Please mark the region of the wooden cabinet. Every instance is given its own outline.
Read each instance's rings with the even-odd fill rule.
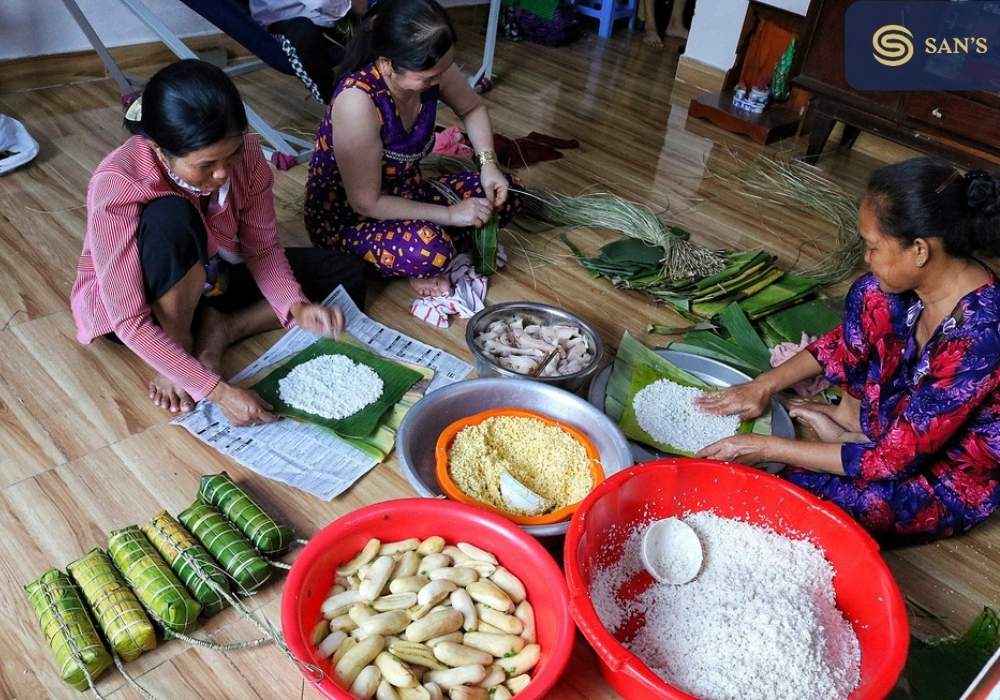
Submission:
[[[871,132],[924,152],[941,156],[965,166],[997,168],[1000,164],[1000,94],[959,92],[864,92],[853,89],[845,79],[845,12],[854,0],[812,0],[805,27],[800,74],[792,82],[815,94],[810,106],[811,132],[805,160],[813,162],[818,158],[836,122],[844,122],[845,131],[841,146],[850,147],[861,130]]]

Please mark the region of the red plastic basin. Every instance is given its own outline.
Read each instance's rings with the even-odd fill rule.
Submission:
[[[329,661],[317,659],[310,636],[321,615],[320,607],[333,585],[336,567],[354,556],[373,536],[385,542],[417,537],[442,536],[451,545],[463,540],[495,553],[502,565],[522,580],[535,613],[538,643],[541,647],[540,661],[531,673],[532,681],[517,698],[528,700],[537,700],[553,687],[567,665],[575,636],[575,629],[569,610],[569,600],[564,577],[555,560],[535,539],[507,520],[481,509],[451,501],[418,498],[386,501],[360,509],[334,521],[314,536],[296,558],[284,587],[281,612],[283,633],[289,648],[298,659],[318,665],[326,675],[320,682],[306,675],[326,697],[349,700],[353,697],[333,681]]]
[[[796,486],[759,470],[712,461],[676,458],[639,465],[614,475],[591,492],[578,508],[568,530],[565,547],[565,567],[570,593],[573,618],[599,657],[604,678],[625,698],[695,700],[692,696],[664,682],[602,626],[590,599],[588,590],[592,572],[616,559],[633,524],[708,509],[723,517],[738,518],[793,536],[804,536],[824,551],[835,570],[834,584],[839,608],[854,628],[861,647],[861,681],[849,700],[881,699],[892,689],[905,664],[910,631],[902,595],[880,555],[877,543],[844,512]]]

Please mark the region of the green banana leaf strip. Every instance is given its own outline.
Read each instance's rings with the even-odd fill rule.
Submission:
[[[720,353],[728,355],[732,361],[727,361],[726,364],[736,364],[753,376],[761,373],[770,369],[769,355],[765,358],[753,352],[749,352],[732,340],[723,338],[715,333],[704,331],[695,331],[685,335],[684,339],[686,343],[708,349]]]
[[[77,588],[66,574],[56,569],[51,569],[23,587],[25,591],[47,643],[54,655],[61,678],[71,686],[80,691],[88,690],[87,672],[94,681],[112,664],[112,659],[91,619]]]
[[[484,226],[474,229],[472,233],[474,248],[474,267],[481,274],[489,276],[497,272],[498,266],[497,262],[498,242],[499,214],[495,212]]]
[[[695,302],[704,302],[728,299],[741,294],[749,296],[746,290],[756,290],[772,283],[781,277],[785,273],[771,266],[766,266],[747,273],[739,278],[728,281],[702,293],[695,297]]]
[[[758,334],[745,314],[737,303],[732,303],[720,313],[720,320],[723,326],[729,334],[731,342],[747,352],[747,357],[753,357],[756,366],[770,368],[770,350]]]
[[[772,284],[750,297],[740,302],[741,306],[751,319],[755,320],[787,306],[813,293],[819,286],[816,282],[787,272],[780,280]]]
[[[730,303],[726,301],[717,301],[719,302],[696,303],[691,305],[691,310],[693,314],[700,318],[707,319],[715,319],[721,311]]]
[[[620,264],[624,267],[643,267],[649,269],[654,269],[661,266],[664,255],[663,249],[658,246],[652,246],[638,239],[627,237],[623,237],[601,246],[598,258],[603,262]]]
[[[110,646],[125,663],[137,659],[143,652],[153,650],[157,644],[156,631],[135,595],[125,582],[107,554],[100,548],[95,548],[83,557],[69,564],[66,569],[76,583]]]
[[[108,551],[111,558],[152,618],[171,632],[187,633],[195,628],[202,607],[190,594],[146,536],[136,525],[111,531],[109,536]]]
[[[242,532],[214,507],[197,500],[193,504],[179,514],[178,519],[200,542],[238,584],[244,594],[254,591],[266,582],[271,574],[271,566],[245,537]]]
[[[198,496],[204,502],[214,506],[224,514],[254,545],[264,556],[273,556],[285,552],[294,541],[294,533],[291,528],[278,522],[269,514],[240,487],[235,484],[226,472],[202,476]]]
[[[400,364],[378,356],[354,345],[322,337],[272,371],[252,387],[261,397],[272,405],[279,414],[327,428],[344,437],[365,438],[375,431],[382,416],[395,405],[420,378],[420,374]],[[323,418],[297,409],[285,403],[280,397],[278,389],[279,381],[298,365],[321,356],[332,354],[343,355],[374,370],[383,381],[383,392],[378,400],[350,416],[336,420]]]
[[[778,337],[785,341],[798,343],[801,339],[803,333],[813,337],[819,337],[841,324],[843,317],[842,309],[838,308],[828,299],[813,299],[774,313],[766,317],[763,322]]]
[[[752,267],[760,263],[765,263],[774,259],[772,256],[762,251],[749,251],[731,254],[728,258],[728,264],[723,270],[703,278],[695,283],[695,288],[699,290],[707,289],[743,274]]]
[[[752,265],[738,274],[709,286],[701,286],[696,289],[695,299],[699,301],[709,301],[713,299],[731,294],[755,283],[773,272],[775,268],[769,259]]]
[[[757,367],[745,364],[738,358],[733,356],[727,352],[720,351],[714,347],[704,347],[694,344],[678,342],[669,342],[663,349],[671,350],[693,354],[713,359],[727,365],[744,372],[753,378],[761,372]]]
[[[167,511],[163,511],[143,526],[142,530],[194,597],[202,605],[202,614],[207,617],[212,616],[224,609],[227,603],[218,590],[229,592],[229,582],[225,573],[199,542],[176,520]]]

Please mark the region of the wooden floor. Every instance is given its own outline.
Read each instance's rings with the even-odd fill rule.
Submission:
[[[0,626],[0,696],[7,698],[74,697],[59,678],[20,587],[49,567],[64,565],[105,541],[108,530],[147,519],[163,508],[176,512],[190,503],[202,474],[227,469],[305,537],[363,504],[412,494],[393,459],[374,470],[345,495],[330,504],[251,474],[189,437],[146,399],[147,368],[122,348],[99,342],[87,348],[76,343],[67,301],[85,226],[84,194],[90,172],[123,138],[118,92],[86,59],[41,66],[35,80],[0,64],[0,111],[23,119],[42,146],[34,164],[0,179],[0,406],[0,607],[4,612]],[[527,183],[571,193],[601,189],[644,201],[691,230],[698,241],[736,248],[766,246],[790,266],[816,259],[830,229],[803,212],[770,209],[719,186],[712,176],[758,148],[686,116],[693,87],[675,82],[676,46],[660,53],[642,46],[640,36],[622,31],[606,42],[589,35],[569,48],[557,50],[500,42],[497,54],[497,86],[488,97],[496,130],[514,137],[536,130],[582,142],[566,159],[521,172]],[[984,605],[1000,604],[1000,523],[999,519],[955,540],[885,554],[910,603],[916,631],[962,630]],[[490,301],[537,299],[565,306],[593,320],[612,349],[625,329],[643,338],[647,322],[680,323],[667,309],[589,278],[571,259],[554,234],[506,240],[512,262],[491,286]],[[227,657],[173,641],[129,665],[148,689],[162,698],[287,698],[303,693],[300,674],[273,649],[266,648]],[[248,97],[281,126],[311,133],[319,116],[296,81],[265,71],[237,81]],[[409,286],[397,281],[371,292],[369,312],[377,319],[425,341],[466,357],[461,326],[441,332],[409,316]],[[551,699],[594,699],[616,697],[602,682],[592,651],[580,639],[566,674]],[[276,196],[283,235],[288,243],[305,241],[301,217],[305,167],[277,175]],[[855,190],[878,161],[858,153],[829,155],[820,166]],[[461,59],[469,71],[477,67],[482,12],[478,9],[461,13]],[[247,637],[253,632],[226,610],[205,627],[221,642]],[[276,339],[273,334],[244,343],[227,357],[227,369],[237,370]],[[107,672],[98,685],[112,699],[135,696],[117,672]],[[252,601],[276,621],[282,585],[275,583]],[[40,89],[22,89],[59,73],[74,75],[73,83]],[[802,151],[804,144],[791,139],[778,148]],[[579,237],[589,247],[602,238],[593,234]]]

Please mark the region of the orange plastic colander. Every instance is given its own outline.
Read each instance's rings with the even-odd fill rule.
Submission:
[[[592,489],[604,480],[604,471],[599,459],[599,453],[589,437],[572,427],[559,422],[543,414],[515,407],[504,407],[489,410],[457,420],[446,427],[438,438],[435,451],[437,480],[442,489],[449,498],[464,503],[480,507],[503,516],[520,525],[545,525],[563,521],[571,517],[579,503],[570,504],[545,515],[535,516],[525,516],[509,512],[479,500],[462,491],[450,476],[448,453],[458,433],[464,429],[495,417],[512,417],[533,418],[553,427],[559,428],[566,432],[584,447],[591,464]]]

